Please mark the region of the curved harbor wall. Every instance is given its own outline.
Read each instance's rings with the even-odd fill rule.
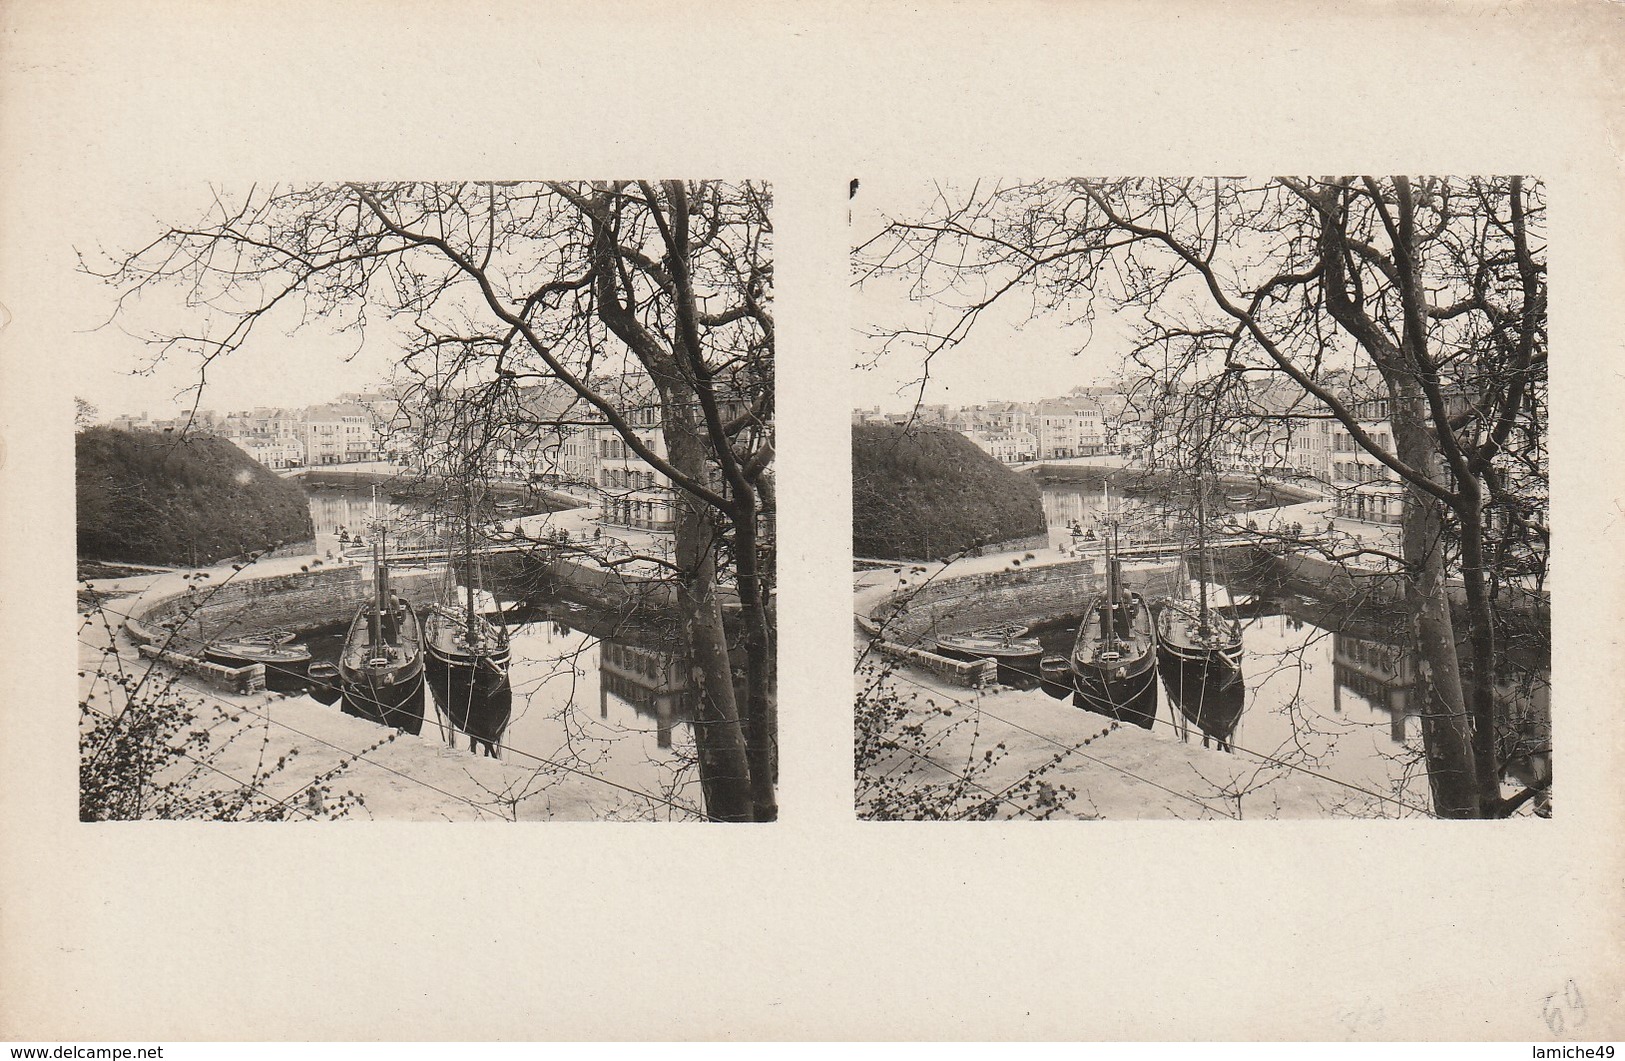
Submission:
[[[408,496],[426,488],[413,481],[411,472],[401,469],[387,471],[371,468],[318,465],[286,470],[283,476],[313,487],[334,487],[351,488],[380,485]],[[557,511],[582,507],[589,503],[581,498],[550,487],[513,480],[495,479],[486,483],[489,496],[498,499],[524,500],[540,496]]]
[[[961,634],[1011,624],[1028,627],[1048,620],[1080,615],[1102,588],[1105,566],[1094,558],[1025,568],[996,571],[935,580],[927,584],[902,587],[885,597],[860,618],[860,624],[871,636],[883,633],[889,642],[916,643],[933,634]],[[1177,560],[1124,566],[1123,579],[1128,587],[1149,596],[1167,596],[1177,588],[1180,568]]]
[[[242,636],[273,630],[308,628],[349,621],[374,591],[370,566],[348,565],[282,574],[252,576],[248,571],[218,585],[196,584],[169,594],[136,601],[125,623],[126,632],[140,644],[164,644],[177,637],[183,642]],[[527,599],[567,600],[620,613],[631,611],[662,613],[674,604],[674,588],[668,580],[631,578],[560,558],[540,558],[515,553],[488,559],[485,574],[514,594]],[[438,600],[446,584],[446,563],[440,562],[421,566],[391,566],[390,583],[395,592],[418,606]]]
[[[221,585],[194,585],[171,594],[139,602],[126,621],[126,630],[138,643],[149,644],[166,641],[174,634],[185,640],[236,637],[272,630],[320,626],[350,620],[361,603],[371,598],[373,587],[369,569],[357,565],[251,578],[241,576]],[[390,583],[394,591],[415,604],[427,604],[439,596],[443,582],[444,564],[430,569],[391,570]]]
[[[1305,552],[1260,545],[1237,551],[1227,551],[1219,563],[1227,572],[1265,581],[1279,589],[1306,594],[1332,601],[1397,604],[1405,599],[1405,579],[1394,564],[1374,569],[1330,560]],[[1551,605],[1549,589],[1515,591],[1502,597],[1497,606],[1502,619],[1542,629],[1550,629]],[[1447,578],[1445,589],[1452,608],[1466,608],[1465,587],[1459,577]]]

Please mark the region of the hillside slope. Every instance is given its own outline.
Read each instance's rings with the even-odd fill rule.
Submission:
[[[853,426],[853,516],[854,556],[890,559],[935,559],[982,542],[996,542],[1043,533],[1046,527],[1040,489],[1034,481],[1003,466],[962,435],[945,429],[914,426],[905,433],[900,426],[863,424]]]
[[[180,440],[152,432],[128,432],[99,426],[80,433],[76,439],[77,532],[79,559],[173,565],[204,565],[278,544],[312,540],[314,533],[304,492],[297,483],[283,480],[222,437],[192,434]]]

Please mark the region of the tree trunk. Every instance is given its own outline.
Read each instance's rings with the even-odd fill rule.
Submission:
[[[777,817],[775,788],[777,777],[777,728],[776,705],[770,693],[772,678],[772,649],[758,568],[756,515],[757,507],[752,498],[747,505],[736,500],[739,509],[733,516],[735,555],[738,588],[743,614],[743,648],[747,671],[746,738],[755,821],[774,821]]]
[[[1461,682],[1454,633],[1447,592],[1443,547],[1443,503],[1415,485],[1410,485],[1404,509],[1403,554],[1406,563],[1405,596],[1412,636],[1417,650],[1416,691],[1435,813],[1446,818],[1477,818],[1481,813],[1475,756]],[[1424,404],[1413,383],[1400,383],[1393,386],[1391,423],[1397,456],[1412,467],[1434,471],[1440,466],[1438,443],[1428,426]]]
[[[1500,766],[1498,761],[1496,719],[1493,690],[1498,662],[1494,620],[1485,579],[1484,532],[1480,495],[1476,483],[1468,483],[1463,492],[1467,510],[1462,513],[1461,526],[1462,566],[1466,595],[1469,642],[1471,650],[1470,682],[1467,696],[1481,806],[1489,808],[1500,800]]]
[[[708,815],[722,821],[751,821],[754,815],[746,747],[735,695],[717,580],[715,529],[705,503],[678,490],[676,504],[675,555],[678,568],[678,603],[684,646],[697,692],[694,728]],[[700,433],[688,403],[668,395],[664,403],[664,434],[669,462],[681,473],[703,482],[707,473]]]

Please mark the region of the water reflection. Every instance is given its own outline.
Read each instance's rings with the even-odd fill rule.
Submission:
[[[673,634],[657,627],[634,627],[593,617],[578,609],[538,610],[510,627],[512,715],[501,741],[501,758],[561,778],[578,770],[603,781],[601,817],[677,819],[705,817],[692,724],[694,693]],[[326,628],[301,634],[318,660],[336,657],[343,631]],[[446,735],[430,699],[422,732],[416,739],[444,743]],[[543,817],[545,795],[532,806],[520,802],[519,817]]]
[[[428,500],[390,494],[380,488],[375,501],[372,491],[341,487],[307,485],[304,490],[315,531],[320,534],[342,535],[351,540],[371,542],[381,529],[386,531],[391,547],[443,546],[462,533],[462,515],[450,510],[439,511]],[[499,501],[487,497],[476,509],[475,517],[478,524],[548,510],[549,506],[540,502]]]
[[[1213,746],[1222,751],[1231,751],[1233,738],[1246,702],[1246,685],[1240,670],[1232,668],[1206,668],[1170,662],[1163,658],[1160,667],[1161,682],[1170,702],[1169,718],[1177,732],[1186,737],[1189,726],[1195,726],[1201,735],[1203,747]]]
[[[658,747],[671,749],[674,722],[692,722],[695,705],[695,691],[688,668],[676,651],[610,640],[600,642],[600,719],[608,719],[608,699],[612,694],[655,722]]]
[[[1415,696],[1416,665],[1402,616],[1393,609],[1359,608],[1235,585],[1228,587],[1241,602],[1232,611],[1242,622],[1243,665],[1231,681],[1163,666],[1154,730],[1201,739],[1205,746],[1251,753],[1350,785],[1350,808],[1362,813],[1395,813],[1395,802],[1419,812],[1432,808],[1418,701]],[[1550,671],[1536,647],[1508,644],[1495,694],[1501,748],[1508,784],[1537,785],[1551,779]],[[1037,634],[1048,652],[1068,643],[1070,630],[1052,627]],[[1549,794],[1536,800],[1537,813],[1549,810]],[[1036,677],[1006,684],[1037,686]]]
[[[1100,535],[1102,521],[1109,515],[1121,521],[1125,533],[1158,538],[1194,534],[1195,528],[1190,513],[1194,500],[1179,501],[1135,486],[1132,490],[1118,485],[1109,486],[1104,478],[1080,481],[1046,481],[1041,484],[1042,501],[1047,523],[1053,533],[1069,533],[1080,536]],[[1244,513],[1268,502],[1257,496],[1228,495],[1221,492],[1210,497],[1210,512],[1236,514],[1238,519],[1245,519]]]

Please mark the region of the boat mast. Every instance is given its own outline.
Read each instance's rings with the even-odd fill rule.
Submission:
[[[1205,634],[1209,624],[1209,609],[1207,580],[1208,568],[1208,559],[1205,535],[1205,465],[1199,457],[1197,481],[1197,533],[1199,612],[1199,630]]]
[[[1119,583],[1120,579],[1117,556],[1117,522],[1112,513],[1108,479],[1103,484],[1106,512],[1106,607],[1103,613],[1103,622],[1106,626],[1108,650],[1115,652],[1118,646],[1117,619],[1120,592]]]
[[[379,653],[383,636],[382,624],[384,583],[383,564],[380,553],[380,545],[375,542],[373,547],[374,555],[374,572],[375,590],[369,622],[369,655],[375,656]]]
[[[473,542],[474,485],[470,468],[470,476],[466,484],[465,495],[465,532],[464,539],[465,553],[466,631],[468,644],[471,650],[477,653],[479,649],[479,632],[476,620],[475,595],[475,564]]]

